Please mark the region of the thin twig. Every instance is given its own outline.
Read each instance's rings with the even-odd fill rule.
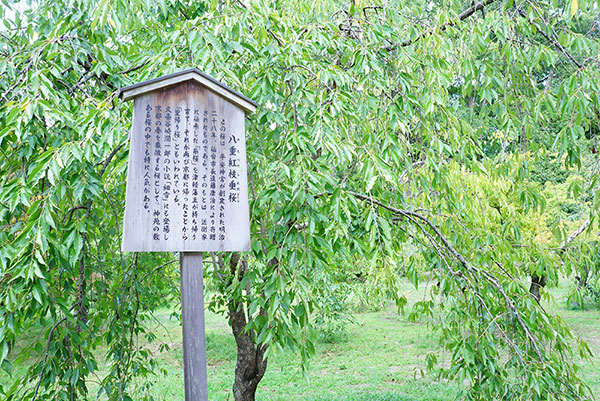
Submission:
[[[144,275],[140,280],[140,282],[143,282],[146,278],[154,273],[160,269],[166,266],[174,263],[179,261],[178,259],[174,259],[174,260],[169,261],[152,269],[152,270]]]
[[[55,324],[51,329],[48,336],[43,364],[45,366],[49,355],[49,350],[52,337],[53,333],[58,326],[67,320],[67,318],[65,317]],[[36,400],[38,394],[39,388],[41,384],[43,376],[43,369],[40,373],[38,381],[36,385],[35,390],[33,397],[31,401],[35,401],[35,398]]]
[[[102,164],[102,167],[99,173],[99,178],[103,178],[102,177],[108,165],[114,156],[124,145],[125,144],[121,144],[111,152]]]
[[[149,59],[141,64],[123,71],[119,71],[118,74],[120,74],[124,75],[142,68],[147,65],[150,61]]]
[[[407,47],[428,36],[432,35],[436,31],[444,32],[448,28],[456,25],[458,21],[462,21],[468,18],[477,12],[483,10],[487,6],[497,1],[498,0],[486,0],[483,2],[475,3],[460,13],[457,20],[450,21],[439,26],[435,26],[424,32],[423,32],[416,37],[411,39],[408,39],[403,42],[390,45],[384,48],[384,50],[388,51],[396,49],[398,47]]]

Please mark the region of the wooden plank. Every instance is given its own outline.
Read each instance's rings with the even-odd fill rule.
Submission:
[[[250,235],[245,134],[245,115],[243,110],[203,87],[189,81],[178,85],[139,96],[135,98],[129,160],[122,250],[127,251],[250,251]]]
[[[203,297],[203,269],[201,253],[185,253],[180,253],[181,279],[182,328],[183,340],[183,348],[185,395],[185,401],[208,401],[205,331],[204,306]]]
[[[120,91],[120,95],[124,101],[126,101],[146,93],[182,83],[186,81],[192,80],[205,87],[232,103],[250,113],[254,112],[256,108],[256,104],[249,99],[221,83],[213,78],[206,75],[195,69],[184,71],[137,84],[124,88]]]

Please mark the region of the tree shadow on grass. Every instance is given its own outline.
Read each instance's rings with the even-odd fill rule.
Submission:
[[[421,400],[408,396],[398,393],[374,393],[372,394],[361,394],[346,396],[338,398],[333,399],[329,397],[319,397],[308,400],[311,401],[421,401]]]

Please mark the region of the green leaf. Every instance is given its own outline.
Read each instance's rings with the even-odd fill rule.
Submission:
[[[579,8],[579,0],[571,0],[570,15],[571,18],[576,14]]]

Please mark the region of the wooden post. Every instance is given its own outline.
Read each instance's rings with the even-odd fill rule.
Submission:
[[[256,110],[256,103],[200,71],[193,68],[122,88],[119,95],[123,100],[134,99],[134,108],[129,155],[122,249],[128,252],[180,252],[185,401],[208,401],[204,316],[202,251],[215,252],[242,252],[251,250],[247,174],[245,127],[245,115]]]
[[[180,252],[182,319],[183,348],[184,370],[185,401],[208,401],[207,380],[207,371],[205,337],[203,290],[203,273],[202,254],[198,252]]]

